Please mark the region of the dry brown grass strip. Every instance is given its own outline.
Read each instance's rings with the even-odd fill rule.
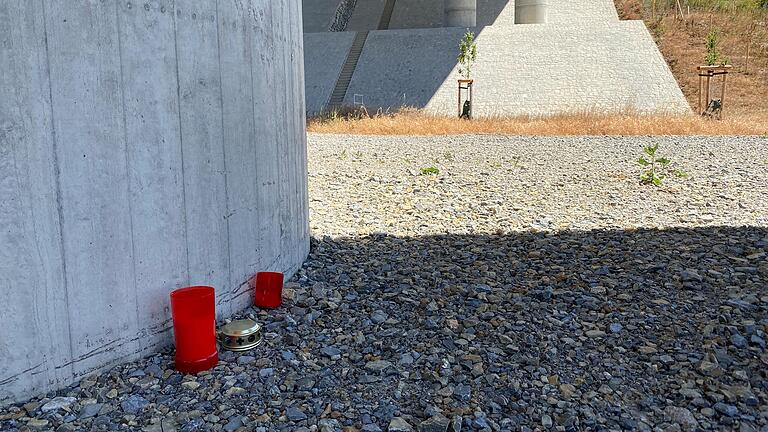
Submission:
[[[308,123],[308,131],[319,133],[374,135],[448,135],[477,133],[515,135],[547,135],[552,136],[575,135],[768,135],[768,122],[758,116],[751,118],[726,119],[721,121],[707,119],[694,115],[659,115],[647,116],[631,114],[612,115],[590,114],[574,114],[532,118],[526,117],[476,119],[469,121],[451,117],[437,116],[414,110],[407,110],[399,113],[364,116],[351,116],[331,118],[309,118]]]

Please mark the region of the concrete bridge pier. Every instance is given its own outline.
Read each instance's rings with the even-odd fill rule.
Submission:
[[[548,22],[548,4],[547,0],[515,0],[515,24],[540,24]]]
[[[472,27],[476,26],[477,8],[477,0],[444,0],[444,5],[445,17],[444,21],[446,27]]]

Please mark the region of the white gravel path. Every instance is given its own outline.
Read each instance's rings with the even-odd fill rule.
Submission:
[[[532,229],[557,230],[620,229],[711,226],[768,226],[768,138],[705,137],[515,137],[493,136],[411,137],[341,136],[311,134],[309,139],[311,226],[315,235],[360,235],[377,232],[401,235],[514,232]],[[644,145],[660,143],[659,153],[672,158],[673,166],[690,174],[687,178],[668,177],[661,188],[640,185],[638,180],[641,169],[637,162]],[[420,175],[420,170],[427,167],[438,167],[440,175]]]

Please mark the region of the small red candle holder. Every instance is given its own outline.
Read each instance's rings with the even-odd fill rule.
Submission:
[[[256,276],[252,280],[252,284],[254,288],[254,304],[259,307],[263,308],[274,309],[280,307],[282,301],[283,273],[277,272],[258,272]]]
[[[176,350],[175,359],[175,367],[178,371],[186,373],[197,373],[214,367],[218,362],[215,328],[215,291],[213,287],[207,286],[193,286],[172,291],[170,297]]]

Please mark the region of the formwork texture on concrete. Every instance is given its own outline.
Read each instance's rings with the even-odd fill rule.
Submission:
[[[689,107],[672,74],[643,23],[639,21],[624,21],[615,23],[571,26],[529,25],[476,27],[479,57],[474,69],[475,89],[475,115],[532,115],[579,111],[620,112],[629,109],[641,112],[688,112]],[[362,94],[369,109],[409,106],[426,108],[430,112],[454,114],[456,110],[458,67],[456,61],[457,43],[466,29],[456,28],[378,31],[371,32],[350,85],[345,103],[353,103],[351,94]]]
[[[307,74],[305,79],[306,89],[306,109],[308,113],[318,113],[325,109],[355,37],[356,32],[329,32],[325,33],[304,34],[304,43],[305,51],[304,58]]]
[[[3,304],[0,337],[0,405],[65,386],[99,369],[148,354],[172,342],[168,294],[174,289],[195,283],[215,286],[217,314],[223,318],[251,303],[247,279],[260,270],[296,271],[309,251],[309,236],[300,1],[296,0],[246,0],[228,3],[211,0],[160,0],[141,4],[111,1],[75,2],[67,0],[12,0],[0,2],[0,220],[0,298]]]

